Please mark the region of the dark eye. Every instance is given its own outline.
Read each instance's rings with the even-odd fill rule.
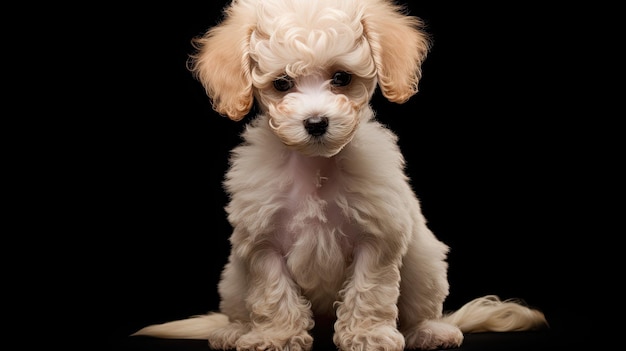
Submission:
[[[334,86],[347,86],[351,81],[351,74],[348,73],[344,71],[339,71],[335,73],[334,74],[331,83]]]
[[[283,92],[290,90],[294,85],[293,79],[291,77],[287,76],[283,76],[273,81],[273,85],[276,90]]]

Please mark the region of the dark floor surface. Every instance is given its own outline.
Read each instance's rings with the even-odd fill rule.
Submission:
[[[484,333],[466,334],[464,342],[461,347],[449,350],[464,351],[477,350],[484,351],[496,350],[505,351],[531,351],[552,350],[557,349],[556,334],[550,330],[545,331],[512,332],[502,333]],[[198,340],[160,339],[149,337],[144,337],[134,336],[120,341],[120,343],[114,347],[115,350],[126,351],[190,351],[211,350],[205,340]],[[328,338],[317,338],[312,350],[336,350],[336,348]]]

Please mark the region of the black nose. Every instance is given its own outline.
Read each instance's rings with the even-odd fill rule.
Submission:
[[[311,117],[304,120],[304,124],[305,128],[310,135],[315,136],[320,136],[324,134],[327,130],[328,124],[328,118],[324,117],[314,116],[316,117]]]

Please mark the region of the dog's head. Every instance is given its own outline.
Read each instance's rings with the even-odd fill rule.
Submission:
[[[422,30],[422,23],[418,18],[407,15],[401,7],[387,0],[235,0],[225,9],[223,21],[193,41],[196,51],[190,58],[189,68],[206,89],[216,111],[234,120],[240,120],[249,112],[255,99],[263,113],[267,114],[270,126],[283,143],[307,155],[329,157],[340,151],[351,139],[360,120],[371,117],[369,102],[377,85],[388,100],[402,104],[416,93],[421,75],[421,64],[429,50],[429,38]]]

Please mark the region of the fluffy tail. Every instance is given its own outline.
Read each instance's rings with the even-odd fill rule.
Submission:
[[[458,326],[463,333],[484,332],[502,332],[532,330],[543,329],[548,327],[548,323],[544,315],[541,311],[528,307],[521,301],[512,299],[502,300],[497,296],[493,295],[487,295],[473,300],[464,305],[456,311],[445,315],[442,319],[444,322]]]
[[[211,314],[194,316],[187,319],[180,320],[147,326],[132,334],[132,336],[151,336],[160,338],[181,339],[208,339],[209,333],[217,328],[223,327],[229,324],[229,320],[226,315],[219,313],[209,313]]]

